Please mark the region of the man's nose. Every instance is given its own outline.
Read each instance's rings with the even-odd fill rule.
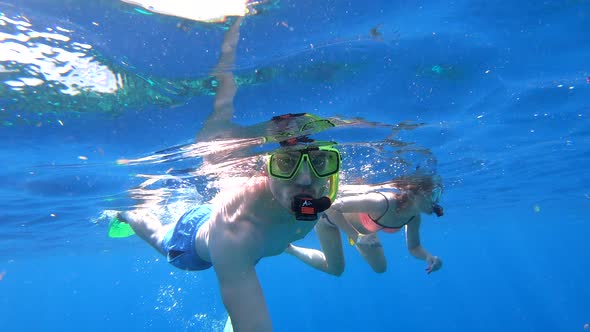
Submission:
[[[295,180],[297,184],[302,185],[311,185],[312,183],[312,172],[307,162],[305,160],[302,164],[298,173]]]

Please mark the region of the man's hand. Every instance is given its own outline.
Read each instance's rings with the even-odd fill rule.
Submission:
[[[438,270],[442,267],[442,262],[439,257],[435,256],[428,256],[426,260],[428,264],[428,266],[426,269],[427,274],[429,274]]]

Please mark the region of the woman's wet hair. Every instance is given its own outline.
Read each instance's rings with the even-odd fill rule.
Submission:
[[[397,199],[397,210],[400,211],[405,209],[412,205],[415,201],[417,199],[421,196],[429,197],[435,188],[442,188],[442,182],[439,175],[410,175],[408,176],[402,176],[391,181],[393,187],[397,189],[399,192]]]

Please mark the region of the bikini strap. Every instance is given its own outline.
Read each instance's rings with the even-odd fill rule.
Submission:
[[[388,198],[382,192],[376,191],[384,197],[387,204],[387,207],[385,211],[379,218],[375,219],[373,219],[367,212],[367,216],[376,224],[384,229],[399,229],[403,227],[412,221],[415,217],[416,216],[411,216],[404,224],[398,227],[392,227],[381,224],[379,221],[388,211],[390,206]]]
[[[375,219],[372,218],[368,212],[367,215],[373,222],[382,227],[383,227],[382,225],[377,222],[388,212],[390,206],[389,205],[389,200],[382,192],[378,191],[375,192],[383,196],[387,205],[386,209],[382,215]]]
[[[322,218],[324,218],[326,223],[330,226],[334,228],[338,228],[336,227],[338,226],[331,221],[326,213],[325,212],[322,216]]]

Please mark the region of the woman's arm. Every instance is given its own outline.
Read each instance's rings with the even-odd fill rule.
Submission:
[[[427,261],[428,265],[426,269],[427,273],[431,274],[429,273],[436,271],[442,267],[442,262],[437,256],[433,256],[421,245],[420,238],[420,232],[421,218],[419,214],[410,223],[406,225],[406,241],[408,250],[412,256],[419,259]]]
[[[353,213],[357,212],[362,213],[367,213],[371,216],[376,217],[383,216],[386,212],[395,210],[396,205],[391,193],[386,192],[382,193],[374,192],[368,192],[370,193],[356,194],[337,198],[328,211],[332,211],[332,213]]]

